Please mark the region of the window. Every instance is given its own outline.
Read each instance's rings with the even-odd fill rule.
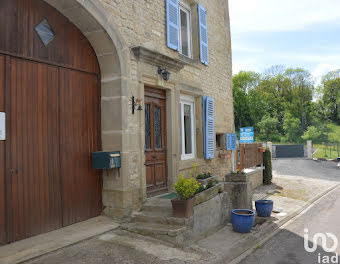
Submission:
[[[195,158],[195,114],[194,99],[193,97],[185,96],[181,96],[180,108],[181,118],[181,131],[182,153],[181,158],[182,160]]]
[[[216,134],[216,147],[218,148],[222,147],[222,138],[223,134]]]
[[[187,56],[187,57],[191,57],[191,16],[190,7],[189,7],[182,3],[180,3],[179,6],[179,26],[180,24],[179,31],[179,41],[180,45],[179,50],[181,54]]]

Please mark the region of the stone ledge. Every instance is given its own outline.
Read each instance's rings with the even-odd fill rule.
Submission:
[[[173,70],[177,72],[184,68],[185,64],[184,62],[177,59],[174,59],[170,57],[157,52],[153,51],[141,46],[137,46],[139,47],[134,47],[133,46],[132,51],[138,60],[148,63],[155,66],[160,66],[168,68],[169,70]]]
[[[216,185],[202,192],[197,194],[195,197],[195,199],[194,206],[198,205],[207,201],[213,198],[219,193],[223,192],[224,190],[224,185],[219,183],[219,184]]]
[[[229,174],[225,175],[224,180],[227,182],[249,182],[250,180],[250,176],[251,176],[259,172],[264,170],[264,167],[255,167],[257,168],[248,169],[247,168],[245,173],[241,173]]]

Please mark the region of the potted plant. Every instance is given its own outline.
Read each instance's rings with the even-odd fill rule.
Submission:
[[[247,233],[250,231],[254,224],[255,220],[255,211],[246,209],[234,209],[236,210],[232,210],[232,224],[233,228],[236,232],[243,233]]]
[[[264,152],[263,153],[266,151],[266,148],[264,147],[259,147],[260,152]]]
[[[261,217],[270,217],[271,213],[273,209],[273,200],[256,200],[255,202],[256,212],[257,210],[257,215]]]
[[[212,176],[211,171],[208,171],[208,173],[204,173],[200,174],[196,177],[197,181],[204,185],[207,185],[210,180],[213,179],[211,180],[216,180],[216,176]]]
[[[174,216],[177,217],[189,217],[193,215],[194,199],[194,197],[196,193],[200,186],[200,183],[195,180],[195,179],[191,177],[189,178],[185,178],[181,175],[180,174],[178,181],[174,184],[174,188],[176,191],[179,197],[171,200],[173,209]]]

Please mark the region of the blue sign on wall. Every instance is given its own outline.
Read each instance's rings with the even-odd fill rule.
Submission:
[[[226,143],[227,149],[228,150],[236,150],[237,148],[237,139],[236,134],[226,134],[226,138],[227,144]]]
[[[253,143],[254,141],[254,131],[253,127],[243,127],[245,128],[240,128],[240,143]]]

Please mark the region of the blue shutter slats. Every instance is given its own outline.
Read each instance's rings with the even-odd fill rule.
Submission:
[[[200,60],[203,64],[208,65],[209,63],[208,41],[207,21],[207,14],[206,9],[199,4],[198,5],[198,12],[199,28],[199,32],[200,52]]]
[[[226,143],[227,149],[228,150],[236,150],[237,148],[237,138],[236,134],[226,134],[226,139],[227,145]]]
[[[210,159],[214,158],[215,152],[215,143],[214,122],[214,99],[209,97],[203,97],[203,110],[204,116],[203,114],[204,126],[204,158],[206,159]]]
[[[167,24],[167,46],[170,48],[178,51],[179,49],[179,13],[178,0],[166,0],[166,4]]]

